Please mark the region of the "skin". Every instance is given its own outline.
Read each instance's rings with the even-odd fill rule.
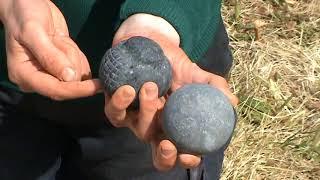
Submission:
[[[118,89],[112,98],[106,96],[106,101],[105,111],[107,116],[116,127],[128,127],[134,132],[139,139],[152,143],[154,164],[159,170],[170,170],[178,161],[184,168],[193,168],[200,164],[200,156],[179,153],[174,145],[169,140],[165,139],[158,114],[160,114],[165,102],[165,97],[158,98],[158,89],[155,83],[149,82],[143,85],[140,95],[140,112],[126,112],[126,108],[130,105],[136,95],[134,89],[129,86],[124,86]],[[171,64],[173,71],[173,76],[172,85],[169,91],[173,92],[182,86],[189,83],[205,83],[216,87],[224,92],[234,106],[238,103],[238,99],[231,92],[225,79],[221,77],[205,71],[200,68],[190,60],[183,50],[179,47],[180,43],[180,37],[173,27],[166,21],[160,17],[147,14],[137,14],[128,18],[120,27],[114,37],[113,45],[134,36],[143,36],[151,39],[155,41],[160,45]],[[163,29],[166,31],[161,31]]]
[[[23,92],[35,92],[55,100],[64,100],[92,96],[102,91],[102,87],[98,79],[92,79],[90,67],[87,58],[69,36],[68,29],[64,17],[56,6],[50,0],[18,0],[12,1],[0,0],[0,18],[5,26],[8,74],[11,81],[17,84]],[[133,88],[129,86],[121,86],[112,97],[105,96],[105,114],[113,125],[117,127],[129,127],[139,139],[151,143],[153,151],[154,166],[160,170],[166,171],[172,168],[176,163],[180,163],[183,167],[188,168],[196,167],[200,162],[200,157],[188,154],[180,154],[172,143],[164,137],[159,116],[164,105],[166,97],[158,97],[158,88],[153,82],[146,82],[142,88],[140,94],[136,94]],[[207,83],[217,87],[228,96],[233,105],[237,104],[238,100],[231,92],[225,79],[219,76],[204,71],[191,61],[180,47],[180,38],[174,27],[162,18],[147,14],[136,14],[124,21],[114,36],[113,45],[134,36],[144,36],[157,42],[163,49],[173,68],[173,82],[170,91],[174,91],[185,84],[192,83]],[[135,112],[126,110],[136,95],[140,98],[140,110]]]
[[[69,36],[68,29],[64,17],[55,5],[51,1],[45,0],[33,0],[29,1],[21,0],[9,1],[5,0],[1,0],[0,4],[1,10],[0,16],[5,28],[7,60],[8,75],[10,80],[16,84],[25,92],[35,92],[55,100],[60,100],[91,96],[102,90],[98,79],[91,79],[91,73],[88,61],[85,56]]]

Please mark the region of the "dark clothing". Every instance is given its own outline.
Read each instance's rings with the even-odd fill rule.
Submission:
[[[224,148],[215,153],[204,156],[201,165],[195,170],[185,170],[178,166],[174,169],[165,173],[158,172],[153,166],[150,146],[141,142],[126,128],[114,128],[105,117],[103,109],[104,105],[104,99],[102,94],[93,97],[76,100],[58,102],[33,94],[24,94],[14,91],[4,86],[0,86],[0,180],[62,180],[66,179],[89,180],[123,179],[172,180],[200,179],[211,180],[218,179],[222,167]],[[232,57],[228,45],[228,38],[221,20],[219,30],[206,55],[198,63],[203,69],[223,76],[228,73],[232,63]]]
[[[67,22],[70,34],[77,44],[87,57],[94,77],[97,77],[97,75],[101,59],[106,50],[110,48],[114,34],[121,23],[130,16],[137,13],[145,13],[155,15],[163,18],[171,24],[179,34],[181,47],[192,61],[197,61],[202,58],[205,53],[208,49],[219,27],[221,12],[221,0],[201,0],[201,4],[198,0],[107,0],[52,0],[62,12]],[[5,59],[5,49],[1,47],[4,42],[3,30],[0,25],[0,83],[12,87],[18,88],[8,81]]]
[[[224,151],[228,144],[222,149],[217,152],[204,156],[201,165],[193,170],[185,170],[178,166],[168,172],[158,172],[153,166],[150,146],[139,141],[128,128],[114,128],[105,117],[104,110],[104,98],[103,94],[81,99],[56,102],[36,94],[26,94],[12,89],[6,78],[5,54],[3,32],[0,31],[0,69],[1,73],[0,82],[0,180],[101,180],[117,179],[162,180],[176,180],[199,179],[211,180],[218,179],[222,165]],[[94,0],[67,1],[57,0],[55,2],[65,15],[72,37],[89,60],[94,77],[97,77],[98,63],[106,50],[110,47],[114,32],[119,23],[133,13],[140,12],[149,12],[153,14],[165,16],[168,21],[174,25],[182,38],[182,47],[186,52],[199,66],[208,71],[226,77],[232,65],[232,57],[228,45],[228,38],[220,14],[220,1],[204,0],[200,3],[196,0],[173,1],[165,0],[152,1],[148,0],[127,0],[124,6],[119,6],[123,1],[119,1],[115,7],[110,1]],[[67,11],[67,9],[76,9],[80,11]],[[134,6],[133,3],[140,3],[140,6]],[[175,9],[167,7],[181,7]],[[105,13],[111,15],[106,17]]]

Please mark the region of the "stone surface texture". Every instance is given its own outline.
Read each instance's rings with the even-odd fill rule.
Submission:
[[[169,138],[177,147],[179,152],[183,152],[197,154],[204,154],[213,152],[225,145],[232,135],[234,129],[236,116],[233,108],[226,96],[219,90],[209,85],[203,84],[190,84],[182,87],[173,93],[169,98],[165,105],[164,110],[162,115],[163,119],[163,127],[166,134]]]
[[[158,44],[151,40],[147,38],[137,36],[139,37],[133,37],[127,40],[120,43],[116,47],[111,48],[107,51],[102,59],[99,71],[99,77],[103,84],[106,91],[108,95],[112,95],[120,86],[125,85],[129,85],[133,87],[137,93],[138,93],[142,85],[146,82],[150,81],[156,83],[159,89],[159,97],[165,95],[171,85],[172,73],[171,65],[167,58]],[[134,103],[137,108],[138,98],[136,98]]]

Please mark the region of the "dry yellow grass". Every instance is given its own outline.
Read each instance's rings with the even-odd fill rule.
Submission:
[[[233,140],[226,153],[222,178],[226,180],[233,179],[307,179],[320,179],[320,0],[237,0],[224,0],[223,16],[231,41],[235,62],[230,79],[231,86],[241,101],[237,108],[239,119]]]

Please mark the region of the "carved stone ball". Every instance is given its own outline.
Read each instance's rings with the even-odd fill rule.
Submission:
[[[171,85],[172,75],[172,71],[170,63],[159,45],[152,40],[144,37],[137,36],[121,42],[118,45],[107,50],[100,65],[99,74],[99,78],[103,84],[106,93],[111,96],[121,85],[131,85],[135,90],[137,95],[131,107],[135,108],[139,108],[138,94],[141,87],[145,82],[153,82],[157,84],[159,91],[159,97],[160,97],[166,94]]]
[[[191,153],[199,155],[213,152],[224,146],[231,137],[234,129],[236,116],[234,110],[227,97],[219,90],[209,85],[203,84],[190,84],[182,87],[173,93],[171,95],[165,105],[164,110],[162,115],[163,119],[163,129],[168,137],[176,146],[179,152]]]

